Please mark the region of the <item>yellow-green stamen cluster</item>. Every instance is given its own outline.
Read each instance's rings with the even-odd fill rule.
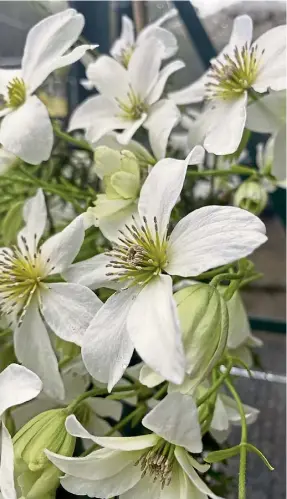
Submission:
[[[17,77],[10,81],[7,87],[8,95],[7,106],[12,108],[16,108],[20,106],[25,102],[26,98],[26,89],[24,81],[20,78]]]
[[[126,48],[121,51],[120,60],[121,64],[126,68],[127,68],[132,55],[134,50],[134,46],[127,46]]]
[[[143,454],[139,460],[134,465],[140,465],[142,473],[142,477],[148,474],[153,480],[155,483],[158,479],[160,481],[162,489],[166,486],[169,486],[172,478],[173,469],[174,465],[175,457],[174,455],[175,445],[169,443],[161,439],[158,444]]]
[[[114,280],[125,281],[130,285],[138,284],[143,285],[150,281],[155,276],[161,273],[167,262],[166,250],[167,246],[166,233],[162,238],[159,234],[157,220],[155,216],[153,231],[148,227],[147,219],[143,216],[143,225],[138,225],[134,218],[134,223],[130,226],[125,225],[125,230],[120,231],[119,243],[114,245],[113,250],[109,252],[110,262],[107,266],[114,271],[106,273]]]
[[[142,99],[140,96],[135,93],[130,86],[130,90],[127,94],[125,101],[120,99],[116,99],[118,105],[121,111],[122,112],[118,115],[122,118],[129,120],[135,120],[140,119],[143,113],[147,112],[148,108],[147,104]]]
[[[232,55],[225,54],[219,59],[215,60],[211,66],[208,75],[208,81],[206,84],[206,97],[209,99],[217,98],[228,99],[232,99],[241,95],[253,85],[258,74],[260,59],[263,53],[259,54],[256,46],[251,47],[247,44],[245,44],[240,51],[236,46]]]
[[[3,249],[0,256],[0,312],[8,316],[12,314],[13,319],[18,318],[18,326],[22,323],[24,316],[33,296],[40,286],[43,279],[48,275],[49,259],[44,261],[41,256],[41,249],[37,250],[35,245],[35,251],[31,252],[28,247],[26,239],[22,236],[22,249],[15,247],[10,251]]]

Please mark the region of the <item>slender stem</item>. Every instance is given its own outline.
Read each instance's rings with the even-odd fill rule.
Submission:
[[[82,149],[86,150],[90,152],[94,152],[93,148],[86,141],[74,138],[74,137],[67,133],[60,130],[58,126],[54,124],[53,123],[53,128],[55,135],[66,142],[71,144],[81,149]]]
[[[235,388],[230,380],[226,379],[225,383],[233,397],[237,405],[241,420],[241,431],[240,454],[239,481],[238,488],[238,499],[246,499],[246,477],[247,455],[247,446],[246,448],[247,440],[247,427],[246,418],[243,406],[240,398]]]
[[[86,399],[90,397],[100,396],[109,394],[109,391],[105,388],[100,388],[96,387],[82,394],[73,401],[68,405],[67,409],[71,415],[79,405]],[[114,387],[114,388],[112,392],[113,393],[117,392],[130,391],[136,388],[132,385],[130,385],[126,386]]]
[[[236,174],[241,175],[252,175],[257,174],[256,170],[248,167],[242,166],[232,166],[230,169],[226,170],[213,170],[191,171],[193,170],[187,171],[187,176],[194,177],[216,176],[227,176]]]
[[[222,266],[210,271],[205,272],[199,275],[200,276],[195,276],[195,279],[198,280],[203,280],[212,278],[230,269],[230,264],[228,265]]]
[[[166,383],[165,382],[164,386],[161,387],[155,394],[152,398],[158,400],[156,399],[160,399],[162,395],[165,395],[168,387],[168,384]]]
[[[228,377],[233,366],[233,364],[231,360],[230,360],[227,365],[226,370],[217,380],[209,390],[197,400],[197,407],[201,406],[208,398],[214,394],[227,378]]]

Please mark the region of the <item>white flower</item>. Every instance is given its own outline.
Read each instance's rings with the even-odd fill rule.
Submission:
[[[181,332],[172,293],[172,275],[179,275],[184,277],[195,276],[211,268],[232,262],[249,254],[266,240],[264,224],[255,216],[238,208],[218,206],[208,206],[190,213],[179,222],[168,238],[167,230],[171,212],[179,197],[184,182],[188,163],[195,164],[201,161],[204,150],[198,145],[185,160],[165,159],[158,162],[152,169],[141,190],[138,206],[138,220],[121,232],[113,250],[106,254],[100,254],[90,259],[71,266],[64,274],[68,281],[77,282],[93,288],[106,287],[123,288],[118,292],[109,298],[95,317],[85,334],[82,349],[83,360],[88,370],[94,378],[108,383],[109,389],[120,379],[130,360],[134,347],[148,365],[165,378],[177,384],[182,382],[185,369],[185,359],[182,344]]]
[[[101,304],[95,294],[83,286],[60,282],[47,283],[47,277],[60,273],[72,263],[80,248],[84,238],[84,229],[81,219],[77,218],[61,232],[54,235],[46,241],[39,248],[39,242],[43,234],[47,219],[46,205],[43,192],[39,189],[36,195],[25,203],[23,214],[26,225],[18,234],[18,247],[11,248],[2,248],[0,252],[0,285],[0,299],[1,313],[8,316],[14,328],[14,343],[16,355],[20,362],[37,373],[43,382],[45,391],[52,397],[59,398],[64,398],[64,389],[61,377],[59,372],[57,359],[52,347],[46,327],[42,317],[55,334],[65,340],[81,345],[82,337],[91,320]]]
[[[20,70],[0,70],[0,92],[5,100],[5,106],[0,112],[0,117],[4,117],[1,124],[0,133],[0,142],[3,147],[30,164],[38,164],[50,157],[53,144],[53,131],[48,112],[45,106],[35,94],[37,89],[54,70],[71,64],[80,59],[91,46],[87,45],[80,45],[67,54],[70,48],[77,40],[84,26],[84,17],[72,8],[48,17],[37,24],[30,30],[27,37]]]
[[[68,416],[66,423],[66,427],[69,433],[82,437],[87,436],[103,448],[93,452],[86,457],[74,458],[67,458],[46,450],[47,456],[58,468],[67,474],[61,481],[64,488],[74,494],[108,499],[118,495],[120,499],[179,499],[190,499],[194,497],[199,499],[218,498],[207,486],[195,471],[206,472],[210,467],[205,464],[200,464],[188,452],[198,453],[202,452],[201,436],[196,407],[191,397],[178,394],[171,394],[156,406],[143,420],[143,425],[155,433],[133,437],[97,437],[89,434],[74,416]]]
[[[10,364],[0,375],[0,426],[2,421],[1,440],[1,451],[0,480],[0,497],[2,495],[3,499],[16,499],[17,496],[14,484],[14,462],[13,445],[11,437],[5,425],[5,411],[17,405],[21,404],[34,398],[38,395],[42,388],[42,384],[37,375],[24,367],[16,364]]]
[[[265,151],[263,156],[263,146],[259,146],[257,157],[258,165],[260,169],[267,166],[271,167],[271,173],[276,177],[278,186],[286,188],[286,99],[286,91],[280,92],[273,92],[265,96],[253,103],[248,107],[247,121],[246,126],[251,130],[260,133],[268,133],[272,134],[272,138],[267,142]]]
[[[93,63],[88,66],[87,76],[101,94],[89,98],[76,109],[71,118],[68,130],[85,129],[87,140],[93,143],[97,142],[102,136],[113,130],[123,130],[118,136],[119,143],[127,144],[136,132],[142,125],[148,130],[150,143],[154,154],[158,158],[164,158],[169,134],[178,121],[180,116],[179,110],[172,100],[166,99],[159,100],[163,92],[167,80],[170,75],[184,66],[183,62],[178,60],[172,62],[160,70],[161,63],[162,45],[156,38],[149,37],[133,52],[127,69],[112,58],[107,56],[101,56]]]
[[[144,27],[135,40],[135,29],[133,21],[127,16],[122,16],[122,28],[120,37],[113,44],[110,50],[112,57],[122,64],[126,68],[128,65],[132,54],[136,47],[140,46],[147,38],[152,37],[160,41],[162,45],[162,60],[173,56],[177,50],[177,41],[174,35],[169,31],[160,26],[177,14],[176,8],[170,11],[156,20],[156,21]]]
[[[205,99],[209,102],[202,117],[202,129],[204,133],[204,146],[207,151],[220,155],[234,153],[237,149],[241,140],[246,120],[246,109],[249,90],[264,94],[268,89],[277,90],[286,89],[286,26],[284,25],[273,28],[265,33],[252,44],[252,19],[245,14],[235,19],[230,40],[219,56],[211,61],[210,69],[196,82],[185,88],[169,95],[177,104],[186,104],[199,102]]]

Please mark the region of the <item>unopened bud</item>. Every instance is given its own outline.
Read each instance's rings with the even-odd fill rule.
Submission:
[[[228,313],[226,303],[216,288],[209,285],[200,283],[182,289],[175,293],[174,297],[176,301],[183,337],[183,342],[186,356],[187,372],[191,378],[196,378],[197,384],[206,377],[216,363],[220,361],[226,346],[228,333]]]
[[[266,190],[259,182],[253,181],[244,181],[239,187],[236,192],[234,196],[234,205],[246,210],[256,215],[258,215],[263,211],[266,206],[268,200],[268,196]]]

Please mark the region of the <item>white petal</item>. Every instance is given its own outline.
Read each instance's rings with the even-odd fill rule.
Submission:
[[[213,415],[211,423],[211,426],[212,430],[216,430],[219,432],[224,432],[229,429],[229,421],[226,409],[224,404],[220,396],[217,396]]]
[[[36,195],[26,201],[23,210],[23,218],[25,222],[25,226],[18,234],[18,245],[23,247],[23,243],[20,236],[25,237],[27,244],[32,255],[34,254],[37,247],[38,243],[44,232],[46,224],[47,218],[47,214],[45,198],[42,189],[38,189]]]
[[[111,241],[115,241],[118,240],[119,234],[119,230],[124,228],[125,225],[131,225],[133,218],[137,213],[137,203],[135,202],[129,204],[126,208],[121,210],[114,214],[100,219],[99,223],[99,227],[102,233],[105,237]]]
[[[229,316],[229,324],[228,339],[227,344],[229,349],[234,349],[245,343],[247,339],[251,336],[251,331],[249,322],[247,314],[242,300],[238,290],[227,303],[228,312]],[[225,288],[222,288],[223,293]]]
[[[207,206],[194,211],[185,217],[178,223],[170,236],[168,250],[168,264],[165,270],[173,275],[179,275],[184,277],[195,276],[211,268],[233,262],[250,254],[268,239],[265,234],[265,226],[259,218],[248,212],[239,208],[225,206]]]
[[[180,499],[207,499],[207,495],[200,492],[194,485],[184,471],[180,468],[178,473],[179,477],[179,485]]]
[[[165,379],[154,371],[148,366],[147,365],[143,365],[140,372],[139,381],[146,386],[150,387],[151,388],[156,386],[160,384],[165,381]]]
[[[107,98],[100,95],[96,95],[87,99],[75,109],[71,116],[68,128],[68,131],[79,129],[88,129],[93,127],[95,121],[112,119],[118,112],[118,107],[115,102]]]
[[[173,56],[177,52],[178,46],[176,38],[172,32],[164,28],[159,27],[159,24],[154,23],[142,29],[137,38],[137,45],[139,45],[142,41],[148,37],[153,37],[160,41],[162,45],[162,52],[161,56],[163,60]]]
[[[124,52],[132,48],[134,44],[134,24],[132,20],[127,16],[123,14],[121,21],[121,25],[122,25],[120,37],[111,45],[110,52],[111,56],[120,61]]]
[[[180,60],[176,60],[168,64],[160,71],[158,79],[156,83],[148,96],[148,104],[152,104],[158,100],[162,94],[169,76],[170,76],[175,72],[185,67],[185,63]]]
[[[146,98],[158,79],[161,62],[162,45],[156,38],[148,38],[138,46],[134,51],[129,62],[128,71],[131,86],[133,91],[142,98]]]
[[[274,145],[273,173],[279,181],[279,185],[282,183],[281,187],[286,187],[286,138],[287,134],[286,129],[286,123],[280,130],[278,134],[276,135]]]
[[[64,273],[63,271],[63,276],[67,281],[77,283],[88,287],[92,289],[97,289],[101,287],[105,287],[113,289],[117,289],[118,287],[117,283],[115,283],[107,276],[108,270],[107,266],[110,262],[110,257],[104,254],[99,254],[87,260],[82,261],[74,264],[69,267]]]
[[[241,425],[241,419],[236,402],[230,397],[222,393],[220,396],[223,403],[229,420],[232,424],[237,425]],[[251,424],[255,422],[259,414],[259,410],[250,406],[243,404],[247,424]]]
[[[168,158],[160,160],[152,169],[145,182],[141,190],[138,207],[140,216],[147,218],[150,228],[154,226],[154,217],[156,217],[160,235],[163,235],[169,222],[170,214],[179,197],[185,178],[187,168],[189,164],[196,164],[204,153],[202,148],[199,146],[192,150],[185,160],[179,160]]]
[[[54,274],[63,272],[73,261],[78,253],[84,239],[84,226],[81,218],[77,216],[65,229],[49,238],[42,246],[41,251],[42,258],[46,261],[49,260],[48,263],[51,269],[49,274]]]
[[[245,93],[240,97],[232,100],[226,99],[227,100],[219,99],[211,103],[206,113],[206,123],[208,123],[204,143],[203,145],[208,152],[218,155],[224,155],[234,153],[237,149],[240,143],[245,125],[246,119],[246,113],[247,93]]]
[[[87,403],[94,413],[103,418],[110,417],[117,421],[119,421],[121,417],[123,407],[120,401],[115,400],[111,400],[107,398],[94,397],[87,399]]]
[[[41,311],[46,321],[54,333],[61,338],[67,341],[75,343],[78,345],[82,344],[84,334],[96,313],[102,304],[98,297],[88,288],[79,284],[57,283],[50,283],[47,289],[41,291]]]
[[[43,82],[50,73],[50,68],[54,61],[63,55],[77,40],[84,26],[84,17],[73,9],[67,9],[44,19],[35,25],[29,32],[26,41],[22,63],[24,81],[28,84],[31,93]]]
[[[28,163],[35,165],[40,163],[49,159],[53,144],[53,131],[48,112],[45,106],[35,95],[27,99],[24,104],[9,114],[2,120],[0,132],[0,142],[3,147]]]
[[[253,131],[260,133],[275,133],[278,129],[282,127],[283,123],[286,122],[286,91],[282,92],[273,92],[252,103],[247,109],[247,116],[246,127]]]
[[[121,499],[159,499],[161,495],[161,488],[162,490],[161,484],[159,480],[153,481],[150,476],[145,476],[131,489],[125,493],[121,495]]]
[[[204,494],[213,499],[222,499],[213,493],[198,475],[194,469],[190,461],[189,456],[186,451],[182,448],[176,446],[175,452],[175,456],[178,462],[185,472],[189,477],[192,482],[197,489]]]
[[[14,459],[13,444],[12,439],[3,421],[2,423],[1,440],[1,452],[0,475],[0,497],[4,499],[17,499],[17,497],[14,482]],[[20,389],[17,386],[16,390]]]
[[[172,100],[169,100],[160,100],[151,107],[149,114],[144,126],[149,132],[149,141],[153,152],[156,158],[160,159],[165,157],[168,140],[172,129],[177,125],[180,119],[180,112],[179,110]]]
[[[175,305],[172,295],[172,281],[169,275],[161,275],[154,278],[147,284],[143,288],[135,300],[128,315],[127,326],[130,337],[135,347],[145,363],[168,380],[180,385],[183,380],[184,375],[185,361],[181,337],[181,333]]]
[[[253,22],[251,17],[245,14],[238,16],[234,19],[233,26],[231,36],[228,45],[229,46],[234,48],[236,45],[239,49],[245,45],[245,44],[250,45],[252,40],[253,30]]]
[[[108,449],[114,450],[129,451],[135,451],[145,449],[154,446],[157,442],[159,437],[153,434],[136,436],[137,437],[100,437],[89,434],[83,427],[79,422],[73,414],[67,418],[66,423],[66,428],[69,433],[74,436],[82,438],[88,438],[92,440],[99,445]]]
[[[119,473],[106,479],[98,480],[82,480],[68,475],[60,480],[62,485],[67,491],[77,495],[84,495],[88,494],[89,497],[96,497],[104,499],[114,497],[120,494],[122,499],[124,496],[124,492],[132,488],[139,481],[141,474],[141,470],[133,466],[128,466]]]
[[[142,419],[142,424],[147,428],[171,443],[181,446],[194,453],[198,453],[202,452],[202,448],[201,433],[198,418],[198,413],[196,405],[191,396],[178,393],[170,393],[148,414]]]
[[[200,102],[204,99],[205,91],[205,86],[208,81],[206,77],[207,73],[204,74],[204,75],[194,82],[186,87],[180,90],[168,93],[168,97],[173,100],[176,104],[180,105],[191,104]]]
[[[119,381],[128,365],[133,352],[133,345],[129,337],[126,326],[126,320],[135,296],[138,291],[134,287],[115,294],[108,299],[97,314],[87,330],[83,340],[82,356],[86,367],[90,374],[96,379],[108,384],[108,389],[111,390],[115,384]]]
[[[89,65],[86,73],[89,80],[93,82],[94,85],[100,93],[107,97],[112,98],[116,97],[122,100],[126,98],[129,91],[129,82],[127,70],[118,62],[109,56],[103,55],[98,58],[97,61]]]
[[[15,352],[18,360],[38,375],[43,383],[43,389],[51,398],[60,399],[64,399],[64,386],[59,372],[57,359],[50,342],[48,333],[39,313],[36,300],[33,300],[29,306],[21,326],[16,329],[14,334]]]
[[[259,59],[259,73],[253,86],[256,92],[265,92],[270,88],[275,91],[286,89],[286,25],[280,25],[269,30],[259,37],[254,44],[256,46]],[[264,52],[261,56],[262,50]]]
[[[42,383],[38,376],[25,367],[17,364],[11,364],[0,373],[0,416],[9,408],[23,403],[37,397],[42,388]]]
[[[125,145],[129,143],[135,133],[145,121],[147,117],[147,113],[143,113],[141,117],[138,119],[134,121],[130,120],[126,120],[126,123],[125,128],[123,132],[117,134],[117,139],[120,144],[124,144]]]

